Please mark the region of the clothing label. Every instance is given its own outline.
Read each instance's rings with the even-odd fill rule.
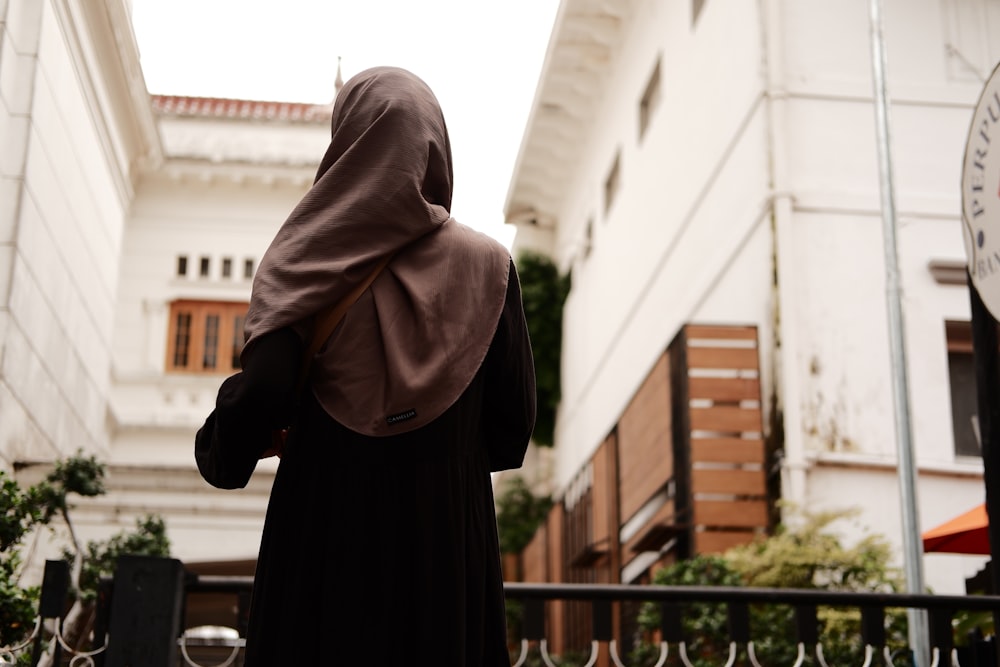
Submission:
[[[417,414],[415,409],[411,409],[404,412],[397,414],[388,416],[386,420],[389,425],[391,425],[414,418]]]

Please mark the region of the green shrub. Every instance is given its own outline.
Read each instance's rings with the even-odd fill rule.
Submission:
[[[734,586],[868,592],[895,592],[901,588],[901,574],[889,565],[890,551],[888,543],[882,537],[868,536],[852,547],[845,547],[830,529],[832,523],[849,515],[843,512],[803,514],[804,521],[796,528],[779,527],[775,535],[731,550],[720,556],[699,555],[656,572],[653,583],[663,585]],[[725,604],[693,603],[685,606],[683,626],[689,657],[696,667],[716,667],[727,660],[729,645]],[[790,605],[758,605],[750,606],[751,635],[758,660],[763,664],[794,664],[797,655],[794,610]],[[856,609],[819,608],[818,619],[825,660],[831,665],[864,663],[864,649],[860,641],[860,611]],[[891,651],[898,652],[907,647],[905,611],[886,609],[887,643]],[[659,625],[659,605],[645,604],[639,614],[638,624],[647,639]],[[643,640],[633,654],[633,665],[652,665],[656,647]],[[895,664],[902,666],[907,660],[903,652]]]
[[[533,440],[537,445],[548,446],[553,445],[556,412],[561,395],[561,358],[563,306],[570,287],[569,276],[560,276],[557,269],[550,259],[537,253],[525,252],[520,254],[516,263],[522,291],[522,301],[534,359],[536,379],[537,414]]]

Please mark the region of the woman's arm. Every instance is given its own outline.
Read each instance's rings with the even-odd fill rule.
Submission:
[[[219,389],[216,407],[197,434],[195,441],[195,458],[203,478],[215,487],[228,489],[245,487],[261,455],[272,446],[272,431],[288,426],[294,414],[297,377],[302,353],[302,344],[297,334],[286,328],[263,336],[255,342],[251,353],[245,357],[243,370],[226,379]]]
[[[531,347],[524,315],[518,278],[513,262],[511,262],[505,305],[486,361],[487,367],[484,414],[484,428],[487,441],[491,472],[521,467],[535,422],[536,410],[535,377]]]

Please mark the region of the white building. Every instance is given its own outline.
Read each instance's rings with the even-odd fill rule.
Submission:
[[[82,450],[109,464],[108,495],[80,504],[74,513],[82,539],[105,538],[150,513],[164,516],[176,558],[227,573],[252,573],[275,461],[263,463],[246,491],[216,492],[201,480],[193,463],[193,436],[213,407],[218,385],[232,371],[253,272],[274,232],[309,186],[329,139],[330,106],[149,96],[143,79],[126,0],[8,0],[0,3],[0,370],[0,466],[28,484],[42,477],[52,460]],[[331,63],[331,101],[336,91]]]
[[[564,321],[563,388],[551,482],[570,509],[587,508],[591,533],[575,546],[613,580],[639,579],[678,535],[678,487],[740,482],[743,495],[703,502],[749,502],[702,525],[687,539],[743,540],[766,523],[765,445],[777,454],[781,496],[812,509],[859,506],[864,510],[854,530],[870,529],[901,543],[866,3],[807,0],[563,0],[507,203],[508,220],[519,227],[517,247],[544,250],[574,279]],[[110,463],[109,495],[78,508],[84,538],[104,537],[149,512],[164,514],[178,558],[246,572],[256,552],[273,462],[264,465],[245,492],[215,492],[201,481],[193,465],[192,440],[231,364],[232,346],[253,268],[278,225],[307,188],[328,138],[328,107],[148,97],[125,0],[0,0],[0,466],[31,482],[51,460],[82,450]],[[969,119],[983,80],[1000,57],[1000,14],[991,0],[885,0],[905,322],[922,529],[983,501],[982,468],[969,422],[969,391],[968,293],[953,277],[965,258],[959,226],[959,170]],[[938,592],[958,591],[983,560],[943,555],[926,557],[927,582]],[[692,389],[691,379],[737,379],[719,394],[675,415],[670,398]],[[675,468],[674,446],[696,439],[710,463]],[[669,379],[698,356],[727,369]],[[705,418],[732,422],[689,427]]]
[[[558,414],[551,481],[568,514],[587,512],[588,536],[568,536],[580,553],[547,553],[548,579],[567,576],[566,562],[594,562],[598,580],[638,581],[670,554],[713,551],[748,539],[767,523],[764,500],[780,497],[811,510],[859,507],[861,515],[844,528],[849,538],[871,530],[902,546],[870,42],[869,3],[816,0],[564,0],[560,7],[506,204],[507,220],[519,227],[514,250],[540,250],[573,276],[563,322],[562,399]],[[983,502],[982,464],[970,418],[975,411],[959,183],[966,134],[982,84],[1000,57],[1000,10],[989,0],[884,0],[884,14],[903,308],[921,531]],[[925,582],[937,592],[961,592],[984,558],[929,554],[924,561]],[[742,356],[748,365],[704,361],[712,356]],[[704,378],[729,379],[738,386],[705,388]]]

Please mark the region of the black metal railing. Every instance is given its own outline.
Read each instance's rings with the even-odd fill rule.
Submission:
[[[928,616],[928,635],[918,649],[925,651],[930,665],[997,666],[992,639],[971,639],[961,650],[955,647],[953,621],[958,612],[977,611],[1000,615],[1000,596],[954,596],[923,594],[840,592],[816,590],[725,587],[579,584],[575,585],[508,583],[504,586],[507,598],[522,602],[520,649],[515,666],[524,664],[534,644],[545,665],[552,666],[556,663],[548,653],[545,606],[553,600],[580,601],[591,604],[592,642],[586,665],[595,665],[604,645],[615,667],[624,667],[619,645],[614,637],[612,605],[617,602],[651,603],[659,607],[658,665],[664,665],[671,650],[676,651],[683,665],[690,667],[692,663],[686,654],[688,641],[683,622],[686,609],[695,603],[715,603],[725,605],[727,618],[726,665],[732,665],[739,654],[755,667],[766,661],[758,659],[750,621],[752,608],[759,605],[781,605],[793,608],[795,643],[798,649],[794,665],[802,665],[808,658],[823,667],[827,666],[820,634],[818,613],[821,608],[855,609],[860,611],[860,631],[856,642],[865,649],[865,665],[882,660],[887,667],[910,660],[909,656],[895,657],[888,650],[885,620],[887,609],[908,609],[926,611]]]
[[[927,658],[926,666],[997,667],[993,638],[975,638],[966,646],[956,648],[954,622],[961,612],[984,612],[1000,619],[1000,596],[959,596],[886,593],[834,592],[817,590],[635,585],[505,583],[505,595],[519,611],[513,623],[512,664],[516,667],[538,664],[552,667],[569,665],[570,659],[552,656],[554,615],[559,605],[576,604],[589,605],[590,645],[575,665],[586,667],[602,662],[619,667],[632,667],[621,642],[614,636],[623,634],[615,620],[622,606],[652,605],[659,614],[659,626],[645,638],[657,649],[645,664],[663,666],[672,655],[678,665],[692,667],[698,659],[688,655],[692,638],[683,621],[693,605],[704,603],[724,606],[727,623],[719,667],[730,667],[737,662],[757,667],[774,665],[758,652],[751,619],[764,606],[783,606],[791,609],[793,642],[797,649],[794,667],[807,663],[827,667],[818,614],[825,608],[858,610],[861,624],[854,643],[863,649],[865,665],[881,662],[886,666],[910,664],[909,650]],[[141,664],[150,667],[240,665],[246,627],[242,624],[227,637],[208,639],[191,634],[185,619],[185,605],[194,595],[233,595],[234,609],[246,604],[253,578],[185,574],[181,562],[171,559],[123,557],[102,607],[94,645],[84,652],[61,645],[53,596],[67,591],[49,588],[42,594],[46,601],[34,635],[17,647],[0,648],[0,665],[14,665],[17,653],[28,652],[36,665],[44,634],[61,654],[52,664],[107,667]],[[920,645],[890,652],[886,632],[887,611],[900,609],[926,611],[928,635],[919,639]],[[62,577],[51,578],[64,587]]]

